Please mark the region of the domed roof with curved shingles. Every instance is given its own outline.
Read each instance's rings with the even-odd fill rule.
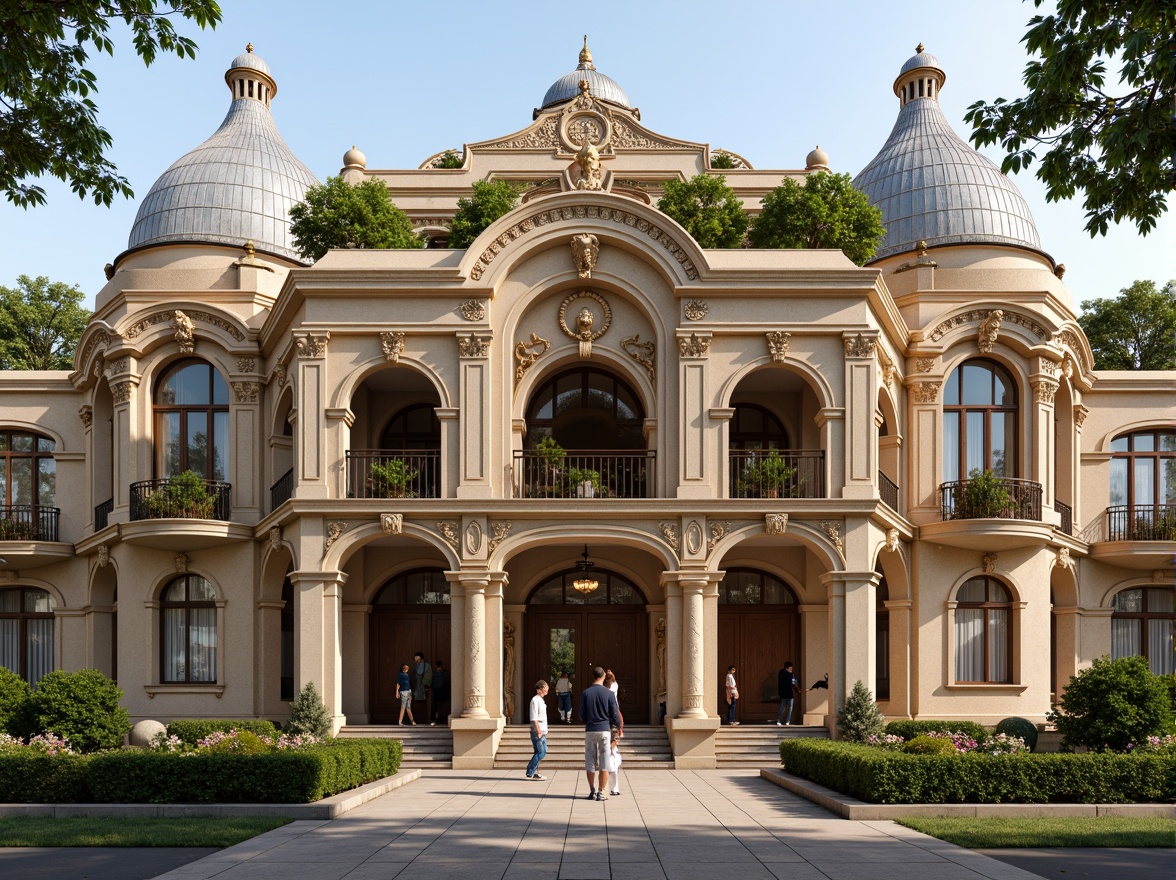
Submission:
[[[591,94],[596,98],[631,109],[628,97],[615,81],[595,69],[590,52],[587,47],[587,36],[580,54],[578,67],[573,71],[557,79],[549,88],[545,94],[541,105],[542,109],[573,99],[579,94],[579,84],[583,79],[588,81]]]
[[[241,245],[252,239],[257,250],[300,260],[290,234],[289,209],[304,197],[308,188],[320,182],[283,141],[258,84],[257,97],[235,95],[224,121],[211,137],[171,165],[154,184],[141,202],[129,239],[128,250],[154,245],[184,242]],[[250,52],[235,59],[230,70],[244,68],[270,77],[265,63]]]
[[[896,93],[910,71],[931,67],[940,72],[935,95],[906,98],[893,129],[879,153],[855,178],[852,184],[882,211],[886,234],[874,260],[917,249],[922,240],[929,246],[970,243],[1006,244],[1040,250],[1040,239],[1025,198],[999,168],[954,133],[937,100],[937,88],[942,85],[942,70],[933,56],[921,51],[905,63],[896,86]]]

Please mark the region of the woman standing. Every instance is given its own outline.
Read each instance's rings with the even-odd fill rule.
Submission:
[[[735,665],[729,665],[727,672],[725,684],[728,707],[728,723],[731,725],[739,725],[740,722],[736,720],[737,706],[739,695],[735,674],[736,670]]]
[[[615,675],[611,669],[607,669],[603,683],[613,694],[617,702],[617,708],[620,725],[617,737],[622,737],[624,724],[623,715],[619,706],[619,685]]]
[[[571,683],[567,671],[562,671],[557,681],[556,688],[559,712],[562,720],[568,724],[572,723]]]

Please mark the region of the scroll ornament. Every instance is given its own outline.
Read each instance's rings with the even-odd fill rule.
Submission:
[[[639,333],[633,336],[623,339],[620,344],[623,350],[644,367],[651,382],[655,379],[654,357],[655,353],[655,343],[651,341],[639,342]]]
[[[540,337],[534,331],[530,335],[530,342],[518,342],[515,347],[515,356],[517,363],[515,374],[516,382],[522,379],[525,374],[535,362],[551,348],[551,342]]]

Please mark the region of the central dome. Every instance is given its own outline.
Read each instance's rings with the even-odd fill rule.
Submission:
[[[545,94],[541,105],[542,109],[571,100],[579,94],[579,83],[584,80],[589,81],[589,89],[593,97],[627,108],[632,109],[626,94],[614,80],[595,69],[585,36],[584,46],[579,55],[579,64],[575,70],[557,79],[549,88]]]

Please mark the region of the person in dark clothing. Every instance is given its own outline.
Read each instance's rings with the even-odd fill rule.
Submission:
[[[793,664],[788,660],[778,674],[778,691],[780,699],[780,704],[776,721],[776,726],[789,726],[793,707],[794,695],[800,691],[795,674],[793,672]]]
[[[433,701],[430,725],[434,726],[439,722],[445,722],[449,713],[450,693],[450,684],[448,671],[443,668],[443,661],[437,659],[433,673],[432,682]]]
[[[620,728],[620,716],[616,696],[602,683],[606,674],[602,667],[596,667],[593,672],[594,677],[593,684],[581,692],[580,717],[586,725],[585,744],[585,767],[590,789],[587,799],[602,801],[607,799],[609,773],[608,769],[612,728]]]

